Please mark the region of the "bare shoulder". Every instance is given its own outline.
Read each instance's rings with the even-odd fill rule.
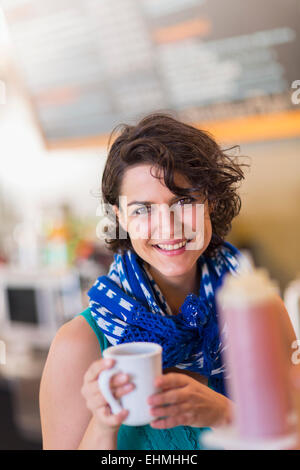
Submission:
[[[43,373],[42,382],[48,377],[50,379],[55,377],[55,381],[58,387],[63,387],[67,380],[69,384],[74,382],[78,383],[83,381],[83,375],[91,363],[101,357],[101,352],[97,337],[90,326],[83,317],[79,316],[61,326],[54,338],[51,344]]]
[[[94,332],[83,316],[78,316],[61,326],[52,342],[49,353],[55,350],[62,352],[67,356],[80,355],[84,352],[87,356],[97,356],[98,359],[101,352],[98,340]]]
[[[40,387],[40,409],[44,449],[76,449],[92,416],[86,406],[81,390],[85,373],[91,364],[102,356],[97,337],[91,327],[82,316],[78,316],[60,327],[51,344],[42,376]]]

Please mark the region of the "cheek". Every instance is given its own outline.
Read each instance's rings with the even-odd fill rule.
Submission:
[[[210,217],[208,216],[205,220],[205,238],[209,237],[210,238],[212,234],[212,227]]]
[[[201,204],[197,204],[190,208],[184,210],[182,220],[184,228],[184,233],[187,238],[195,238],[195,236],[200,236],[202,233],[202,237],[207,230],[206,226],[208,221],[206,219],[206,214],[205,207]]]
[[[201,209],[197,209],[197,211],[195,207],[190,215],[189,219],[185,219],[184,232],[186,237],[195,240],[189,244],[188,249],[199,254],[203,253],[209,244],[211,239],[212,233],[212,228],[209,213],[205,211],[204,207]],[[189,234],[187,231],[187,225],[189,228]]]
[[[211,240],[212,234],[212,229],[211,220],[209,215],[208,213],[205,217],[204,226],[204,249],[206,249],[209,244]]]
[[[141,216],[136,218],[129,219],[128,224],[128,232],[133,243],[138,243],[140,244],[150,239],[151,229],[149,218],[145,216],[145,217]]]

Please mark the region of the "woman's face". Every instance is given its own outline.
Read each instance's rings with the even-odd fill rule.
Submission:
[[[212,230],[207,201],[203,202],[200,192],[194,193],[189,196],[175,196],[165,185],[161,173],[157,173],[157,169],[147,164],[141,164],[129,168],[124,174],[121,187],[120,212],[116,205],[114,207],[123,228],[128,232],[133,248],[138,255],[151,266],[166,276],[180,276],[190,271],[201,254],[205,251],[211,239]],[[174,181],[177,186],[184,188],[192,187],[181,173],[175,172]],[[159,175],[160,179],[153,177],[150,172],[151,167],[152,174]],[[184,243],[183,247],[175,247],[180,242]]]

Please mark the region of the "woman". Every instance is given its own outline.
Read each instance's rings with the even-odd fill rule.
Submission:
[[[115,255],[108,274],[100,277],[89,291],[90,303],[87,310],[60,328],[51,346],[41,382],[40,402],[44,449],[199,449],[201,430],[230,422],[233,404],[226,395],[224,384],[224,367],[221,356],[222,344],[218,324],[214,293],[227,272],[238,273],[239,265],[238,250],[223,240],[231,227],[231,221],[240,211],[240,199],[236,192],[236,183],[243,179],[242,166],[226,155],[208,134],[163,114],[154,114],[145,118],[135,126],[125,126],[110,148],[102,180],[102,195],[107,215],[116,224],[108,227],[106,242]],[[149,399],[153,417],[150,425],[138,427],[121,425],[128,413],[125,409],[117,415],[112,415],[109,407],[98,388],[97,379],[103,370],[112,366],[112,361],[101,359],[101,353],[108,345],[140,340],[159,342],[163,347],[163,375],[157,379],[156,385],[160,391]],[[134,386],[126,375],[118,374],[111,381],[116,398],[132,391]],[[282,302],[279,297],[288,348],[294,339],[293,331]],[[110,286],[112,295],[106,297],[100,289],[102,285]],[[130,311],[119,306],[125,302]]]

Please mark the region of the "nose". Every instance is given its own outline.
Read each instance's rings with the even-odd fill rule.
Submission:
[[[160,204],[155,212],[151,218],[151,238],[159,240],[166,240],[179,239],[183,238],[183,227],[182,222],[170,208],[167,204]]]

